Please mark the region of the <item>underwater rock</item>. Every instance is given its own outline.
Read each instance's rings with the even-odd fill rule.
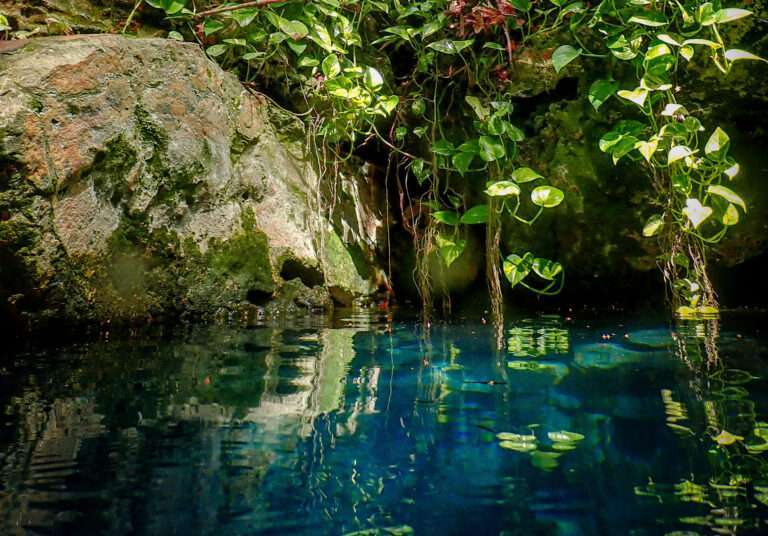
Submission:
[[[384,225],[373,196],[341,198],[331,223],[317,196],[319,179],[303,150],[304,133],[299,121],[243,88],[235,78],[207,59],[196,45],[163,39],[129,39],[114,35],[44,38],[0,43],[0,315],[14,317],[27,327],[48,320],[95,321],[135,320],[185,314],[204,316],[235,311],[246,304],[266,305],[286,281],[297,278],[315,294],[308,303],[326,308],[329,290],[337,301],[348,304],[375,291],[377,228]],[[362,189],[366,178],[349,176],[346,180]]]

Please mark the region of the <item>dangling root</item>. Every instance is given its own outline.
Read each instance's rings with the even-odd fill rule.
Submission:
[[[495,337],[495,342],[498,349],[503,348],[503,298],[500,277],[500,241],[501,227],[500,218],[497,208],[497,202],[492,198],[488,206],[488,221],[486,227],[486,276],[489,292],[491,316]]]

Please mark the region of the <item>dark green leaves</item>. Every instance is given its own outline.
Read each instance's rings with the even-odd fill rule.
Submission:
[[[486,223],[488,219],[488,209],[487,205],[476,205],[463,214],[460,220],[461,224],[479,224]]]
[[[484,161],[489,162],[497,160],[506,156],[505,148],[503,143],[498,137],[482,136],[479,139],[480,150],[479,155]]]
[[[588,96],[589,101],[597,112],[604,102],[618,90],[619,85],[616,81],[608,79],[599,79],[592,83],[589,89]]]
[[[179,13],[185,6],[187,0],[147,0],[147,3],[151,6],[165,11],[167,15],[173,15]]]
[[[457,225],[460,223],[460,219],[459,215],[455,212],[451,211],[437,211],[432,213],[432,217],[437,221],[449,225]]]

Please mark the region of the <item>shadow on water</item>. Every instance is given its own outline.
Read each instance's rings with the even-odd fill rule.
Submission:
[[[722,327],[717,321],[681,323],[670,328],[653,321],[574,320],[553,316],[514,320],[504,330],[504,350],[496,351],[490,326],[436,324],[425,339],[419,325],[380,315],[352,314],[331,325],[263,326],[252,328],[198,327],[170,336],[91,342],[4,355],[0,370],[0,534],[288,534],[570,534],[761,533],[768,519],[768,402],[763,374],[767,346],[759,331],[763,319],[737,319]]]

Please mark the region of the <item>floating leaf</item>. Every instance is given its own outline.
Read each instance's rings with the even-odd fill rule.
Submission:
[[[712,214],[713,210],[709,207],[702,205],[700,201],[694,198],[688,198],[686,201],[686,206],[682,211],[687,217],[693,225],[694,228],[698,228],[700,224]]]
[[[710,185],[707,189],[707,193],[719,196],[736,205],[740,206],[745,213],[747,212],[747,208],[745,203],[743,199],[737,194],[733,191],[726,187],[721,185]]]
[[[536,443],[525,442],[519,441],[509,441],[505,440],[500,442],[499,445],[502,448],[519,452],[530,452],[535,451],[537,447]]]
[[[530,168],[526,167],[522,167],[516,169],[512,172],[511,177],[516,183],[521,184],[533,181],[537,179],[543,178],[542,176]]]
[[[531,193],[531,200],[536,205],[545,208],[552,208],[561,204],[564,199],[564,193],[559,189],[548,185],[536,187]]]
[[[470,209],[461,216],[460,222],[463,224],[477,224],[486,223],[488,219],[488,209],[487,205],[476,205]]]
[[[531,442],[537,441],[535,435],[528,434],[530,435],[519,434],[507,432],[499,432],[496,436],[499,440],[506,441]]]
[[[549,432],[548,436],[550,440],[560,442],[568,442],[581,441],[586,437],[583,435],[578,433],[567,431],[557,431],[555,432]]]
[[[642,233],[644,237],[651,237],[655,235],[661,228],[665,224],[661,215],[653,215],[648,219],[643,228]]]
[[[514,181],[498,181],[488,186],[485,191],[486,194],[492,197],[501,197],[516,196],[520,194],[521,190],[519,186]]]
[[[552,61],[555,71],[558,73],[568,64],[581,55],[582,51],[581,49],[577,49],[569,45],[562,45],[555,50],[552,55]]]

